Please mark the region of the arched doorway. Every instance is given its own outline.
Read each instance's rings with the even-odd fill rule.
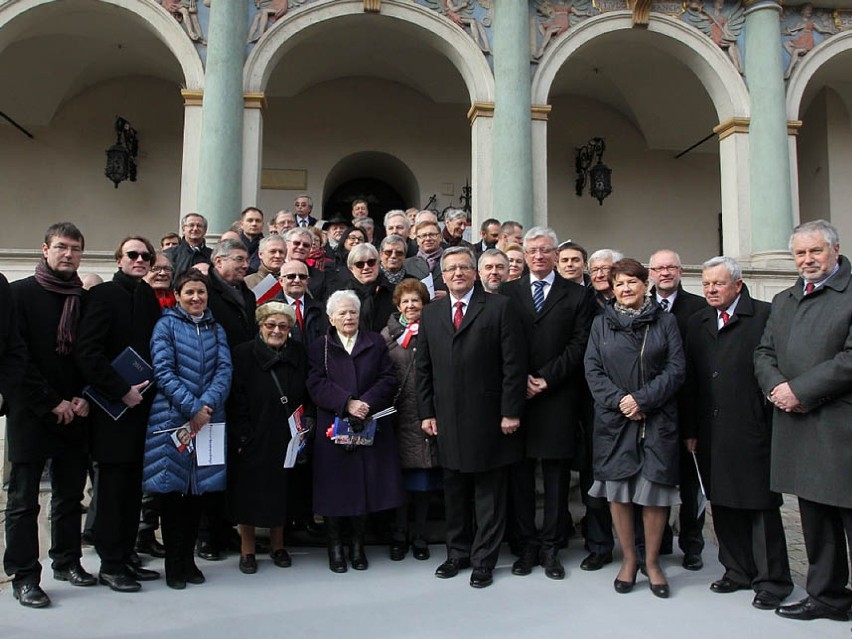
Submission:
[[[533,80],[533,104],[550,104],[552,108],[547,122],[534,122],[534,156],[542,157],[534,175],[537,209],[548,210],[548,221],[561,235],[582,243],[592,250],[606,245],[645,260],[653,250],[665,246],[679,250],[686,262],[697,263],[719,252],[719,212],[724,214],[725,252],[737,256],[747,253],[749,237],[741,238],[743,228],[748,229],[748,175],[728,169],[747,153],[746,135],[719,140],[713,130],[733,118],[748,118],[750,101],[743,81],[723,52],[697,30],[672,17],[654,13],[646,30],[634,28],[631,12],[615,11],[585,20],[546,51]],[[603,160],[613,169],[613,193],[601,206],[587,195],[574,195],[574,149],[586,144],[592,137],[604,137],[608,148]]]

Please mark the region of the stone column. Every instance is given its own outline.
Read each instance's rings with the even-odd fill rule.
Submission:
[[[199,144],[201,132],[202,110],[203,95],[201,91],[183,89],[181,93],[184,100],[185,115],[184,120],[181,184],[180,216],[193,212],[197,212],[198,184],[200,152]]]
[[[547,141],[547,133],[548,119],[551,109],[551,105],[534,105],[532,109],[531,135],[532,155],[532,170],[533,192],[532,209],[533,225],[549,226],[549,219],[547,205],[548,156]]]
[[[746,263],[750,263],[752,250],[752,222],[749,212],[750,189],[749,184],[749,118],[732,118],[714,127],[714,133],[718,134],[719,142],[721,194],[723,235],[722,240],[723,254]]]
[[[493,155],[492,210],[484,213],[502,220],[514,219],[528,228],[533,224],[533,193],[532,182],[530,58],[529,9],[527,0],[501,0],[494,5],[493,40],[495,87],[495,107],[493,123]]]
[[[749,159],[751,227],[751,250],[753,262],[766,264],[784,256],[789,257],[787,244],[793,224],[793,212],[785,98],[784,72],[780,42],[780,5],[774,0],[754,0],[747,3],[745,31],[745,76],[751,98],[751,119],[749,127]]]
[[[263,127],[263,112],[266,107],[266,100],[263,93],[249,93],[244,96],[243,129],[243,156],[241,209],[257,205],[261,186]],[[267,215],[271,215],[275,212],[268,212]]]
[[[222,233],[241,211],[243,123],[243,68],[247,30],[247,5],[245,0],[217,1],[211,3],[209,22],[205,85],[202,115],[198,188],[198,211],[209,219],[209,233]]]
[[[493,115],[494,109],[493,103],[476,102],[472,105],[467,114],[471,128],[471,155],[472,169],[471,176],[472,200],[472,229],[475,233],[485,219],[492,216],[492,197],[493,193],[492,180]]]

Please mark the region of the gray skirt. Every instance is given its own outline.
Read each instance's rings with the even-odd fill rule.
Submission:
[[[668,486],[650,481],[638,473],[632,477],[622,480],[607,480],[603,481],[595,480],[588,493],[590,497],[605,498],[608,502],[621,503],[631,503],[643,506],[669,507],[680,504],[679,491],[677,487]]]

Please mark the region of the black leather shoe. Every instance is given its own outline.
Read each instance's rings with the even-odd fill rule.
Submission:
[[[420,545],[415,543],[412,547],[412,554],[415,559],[421,561],[428,560],[430,557],[430,551],[427,545]]]
[[[514,562],[512,568],[512,575],[525,576],[530,574],[533,568],[539,564],[539,551],[535,548],[527,547],[522,550],[519,559]]]
[[[449,558],[436,569],[435,576],[439,578],[452,578],[457,576],[460,570],[470,567],[470,560],[465,558]]]
[[[107,586],[114,591],[128,593],[141,591],[141,584],[125,573],[116,573],[114,574],[101,572],[98,576],[100,583]]]
[[[540,562],[545,571],[545,576],[551,579],[560,580],[565,578],[565,569],[558,557],[558,551],[554,549],[552,550],[542,551],[540,558]]]
[[[339,573],[343,573],[347,572],[348,568],[344,554],[342,545],[338,543],[329,544],[328,552],[329,562],[329,568],[332,572]]]
[[[683,568],[687,570],[694,571],[698,571],[702,569],[704,565],[703,560],[700,554],[695,554],[689,553],[684,556],[682,563]]]
[[[350,561],[351,565],[354,570],[363,571],[368,569],[369,565],[365,552],[363,542],[354,542],[350,547]]]
[[[753,607],[762,610],[773,610],[779,607],[781,603],[781,598],[773,593],[764,590],[762,591],[758,591],[755,595],[752,602]]]
[[[139,582],[146,581],[153,581],[160,578],[160,573],[156,571],[143,568],[128,564],[126,567],[127,574],[134,580]]]
[[[819,604],[809,597],[798,602],[783,606],[779,606],[775,611],[776,614],[787,619],[803,620],[826,619],[845,622],[849,621],[849,616],[848,612],[832,608]]]
[[[163,545],[158,542],[155,538],[151,538],[143,540],[139,539],[135,546],[135,552],[139,554],[146,554],[156,558],[165,558],[165,549]]]
[[[474,568],[470,578],[470,586],[476,588],[485,588],[489,586],[493,583],[492,569],[483,567]]]
[[[750,589],[750,585],[736,583],[727,577],[722,577],[722,578],[710,584],[710,590],[716,593],[723,594],[732,593],[737,591]]]
[[[599,570],[604,566],[612,563],[613,558],[611,553],[600,553],[592,552],[580,563],[580,568],[585,571],[595,571]]]
[[[13,595],[19,602],[22,606],[34,608],[41,608],[49,606],[51,602],[49,598],[38,584],[31,584],[24,583],[20,584],[13,584]]]
[[[665,599],[669,597],[670,593],[670,589],[668,583],[658,584],[654,584],[649,581],[649,586],[652,593],[656,597]]]
[[[218,561],[222,559],[222,557],[219,549],[209,542],[199,542],[197,552],[199,558],[211,561]]]
[[[203,584],[206,580],[203,574],[194,562],[190,559],[189,563],[185,565],[185,577],[186,583],[196,585]]]
[[[98,582],[95,577],[83,569],[79,563],[75,563],[63,569],[54,569],[53,573],[56,580],[69,582],[71,585],[85,587],[94,585]]]
[[[258,568],[255,554],[249,554],[245,555],[241,555],[239,562],[239,570],[244,574],[255,574]]]
[[[291,557],[284,547],[273,551],[270,555],[273,561],[274,565],[278,567],[285,568],[291,567],[292,563]]]
[[[614,589],[617,593],[621,594],[625,594],[631,592],[635,586],[638,569],[638,564],[637,567],[633,574],[631,581],[626,581],[616,578],[613,583]]]
[[[404,560],[409,548],[408,544],[403,541],[393,541],[390,546],[389,553],[391,561],[400,561]]]
[[[186,588],[187,582],[186,580],[180,577],[169,577],[167,574],[166,579],[166,584],[169,588],[177,590],[182,590]]]

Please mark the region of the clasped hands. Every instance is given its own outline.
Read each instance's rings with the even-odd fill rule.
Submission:
[[[633,421],[640,421],[645,419],[645,415],[641,411],[638,404],[632,396],[633,395],[628,394],[621,399],[619,403],[619,409],[625,417]]]
[[[805,411],[800,402],[792,390],[788,382],[784,382],[774,387],[767,398],[774,405],[778,408],[786,412],[793,412],[804,413]]]
[[[370,405],[360,400],[351,399],[347,401],[346,410],[348,414],[365,421],[369,413],[370,409]]]
[[[88,401],[80,397],[73,397],[70,401],[66,400],[62,400],[58,405],[50,411],[56,415],[58,424],[69,424],[73,421],[75,417],[86,417],[89,412],[89,405]]]

